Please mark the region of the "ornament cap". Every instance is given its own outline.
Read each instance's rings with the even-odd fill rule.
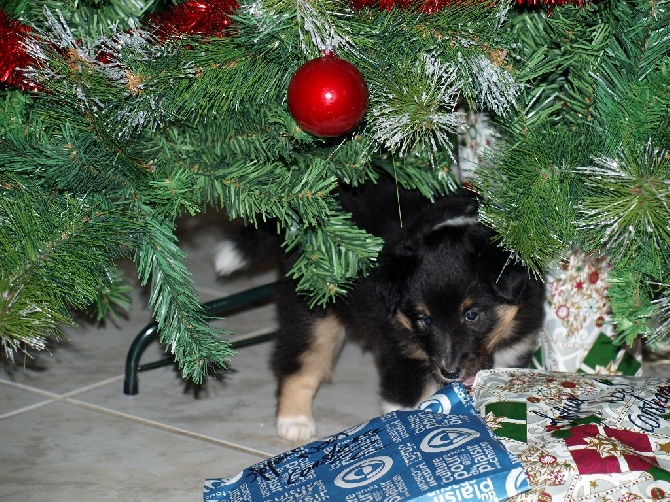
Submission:
[[[334,57],[336,55],[335,53],[335,49],[329,44],[327,44],[325,48],[324,48],[320,51],[321,57],[332,56]]]

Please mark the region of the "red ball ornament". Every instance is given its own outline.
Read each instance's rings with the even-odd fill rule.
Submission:
[[[366,111],[368,99],[368,89],[364,78],[355,66],[329,52],[302,65],[292,77],[288,87],[287,96],[289,110],[294,119],[303,130],[320,137],[335,137],[350,131],[359,123]]]

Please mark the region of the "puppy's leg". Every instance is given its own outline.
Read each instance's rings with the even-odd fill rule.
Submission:
[[[415,408],[417,404],[431,396],[439,389],[439,385],[430,372],[426,361],[398,356],[392,357],[378,358],[377,364],[380,376],[380,392],[382,400],[382,411],[386,413],[398,410]]]
[[[412,410],[417,408],[418,404],[426,400],[435,394],[443,385],[439,384],[435,379],[429,378],[424,384],[423,390],[420,396],[413,405],[400,405],[400,404],[382,399],[382,413],[385,414],[393,411],[406,410]]]
[[[317,432],[312,415],[312,404],[313,398],[320,384],[331,377],[333,363],[344,336],[343,326],[339,319],[332,315],[321,318],[315,319],[311,328],[311,337],[303,352],[298,357],[298,369],[288,374],[279,375],[278,405],[277,412],[277,428],[279,436],[290,441],[306,441]],[[276,372],[279,368],[275,364]]]

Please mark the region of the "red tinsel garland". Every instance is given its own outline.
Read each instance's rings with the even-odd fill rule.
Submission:
[[[579,7],[584,7],[589,0],[516,0],[516,4],[520,6],[527,6],[531,7],[542,6],[546,6],[553,7],[558,6],[571,5]]]
[[[381,10],[390,10],[394,8],[405,9],[415,8],[421,10],[426,13],[430,14],[438,12],[451,5],[463,3],[471,0],[350,0],[350,4],[354,9],[358,9],[378,7]]]
[[[381,10],[390,10],[395,7],[400,9],[419,8],[424,12],[430,14],[441,11],[451,5],[462,4],[478,0],[350,0],[350,5],[355,9],[373,8],[377,7]],[[538,7],[547,6],[553,9],[555,6],[564,5],[572,5],[582,7],[590,0],[516,0],[516,5],[521,6]],[[484,2],[489,0],[480,0]]]
[[[5,84],[18,87],[23,91],[36,89],[36,84],[24,78],[20,69],[28,67],[33,61],[27,53],[23,43],[26,37],[26,34],[32,31],[31,27],[22,24],[16,20],[10,20],[4,12],[0,9],[0,39],[2,42],[3,49],[0,53],[0,84]]]
[[[239,8],[238,0],[187,0],[163,13],[151,17],[153,31],[162,39],[181,34],[224,37],[231,24],[230,15]]]

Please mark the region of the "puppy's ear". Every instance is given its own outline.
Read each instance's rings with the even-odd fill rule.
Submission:
[[[439,199],[425,210],[421,213],[420,221],[421,229],[414,232],[428,238],[434,233],[439,233],[444,229],[462,227],[473,225],[478,222],[478,210],[479,206],[478,202],[474,197],[463,192],[458,192]]]
[[[493,283],[493,288],[497,295],[509,303],[517,303],[524,292],[529,280],[528,271],[517,265],[506,265],[504,270],[500,276],[496,278]]]

